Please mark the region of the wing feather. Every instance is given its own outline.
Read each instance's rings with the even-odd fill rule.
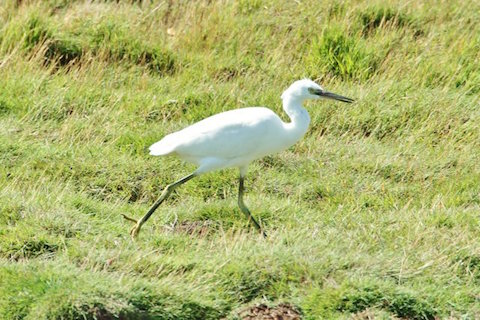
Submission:
[[[164,138],[150,147],[151,154],[158,155],[175,152],[182,157],[189,158],[216,157],[226,159],[231,159],[249,154],[253,154],[257,153],[260,146],[263,146],[271,140],[282,121],[274,112],[267,108],[255,107],[234,110],[221,113],[205,119],[177,132],[168,135]]]

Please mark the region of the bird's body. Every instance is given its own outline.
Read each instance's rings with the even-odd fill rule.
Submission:
[[[298,128],[299,124],[294,122],[288,123],[283,122],[272,110],[262,107],[253,107],[227,111],[211,116],[184,129],[166,136],[161,140],[150,147],[150,155],[160,155],[175,154],[184,160],[198,165],[197,173],[203,173],[214,170],[230,167],[244,168],[254,160],[285,149],[292,145],[301,138],[306,131],[309,120],[308,115],[304,118],[302,128]]]
[[[255,227],[265,235],[257,221],[251,216],[250,212],[243,202],[244,180],[248,165],[254,160],[286,149],[302,138],[308,128],[310,121],[309,113],[302,107],[305,99],[317,99],[321,97],[352,103],[352,99],[328,92],[311,80],[304,79],[295,82],[282,94],[283,108],[289,117],[291,122],[283,122],[280,117],[268,108],[260,107],[245,108],[223,112],[209,117],[181,130],[168,135],[150,147],[150,154],[156,156],[175,154],[185,160],[195,164],[199,167],[191,174],[167,186],[160,197],[145,215],[138,221],[124,216],[125,218],[136,222],[136,226],[131,230],[131,235],[135,237],[142,226],[158,207],[169,195],[175,188],[198,175],[214,170],[230,167],[238,167],[240,171],[240,181],[238,203],[241,210]]]

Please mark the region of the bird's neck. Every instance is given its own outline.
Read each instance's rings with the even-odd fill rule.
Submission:
[[[306,132],[308,128],[310,122],[310,118],[308,112],[303,107],[303,99],[297,98],[292,96],[283,98],[283,108],[289,117],[291,122],[286,124],[286,128],[291,132],[292,137],[296,140],[300,139]]]

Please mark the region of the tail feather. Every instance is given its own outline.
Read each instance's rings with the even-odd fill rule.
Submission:
[[[173,142],[169,140],[167,135],[166,137],[150,146],[149,148],[150,152],[150,155],[157,156],[165,155],[169,154],[173,152],[175,148],[175,144],[171,143]]]

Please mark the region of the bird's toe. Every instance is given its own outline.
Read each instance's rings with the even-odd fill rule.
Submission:
[[[131,234],[132,239],[135,239],[138,235],[140,231],[141,225],[137,223],[130,231],[130,236]]]
[[[125,219],[134,223],[138,223],[138,222],[137,220],[127,216],[128,215],[123,214],[122,215],[124,218]]]

